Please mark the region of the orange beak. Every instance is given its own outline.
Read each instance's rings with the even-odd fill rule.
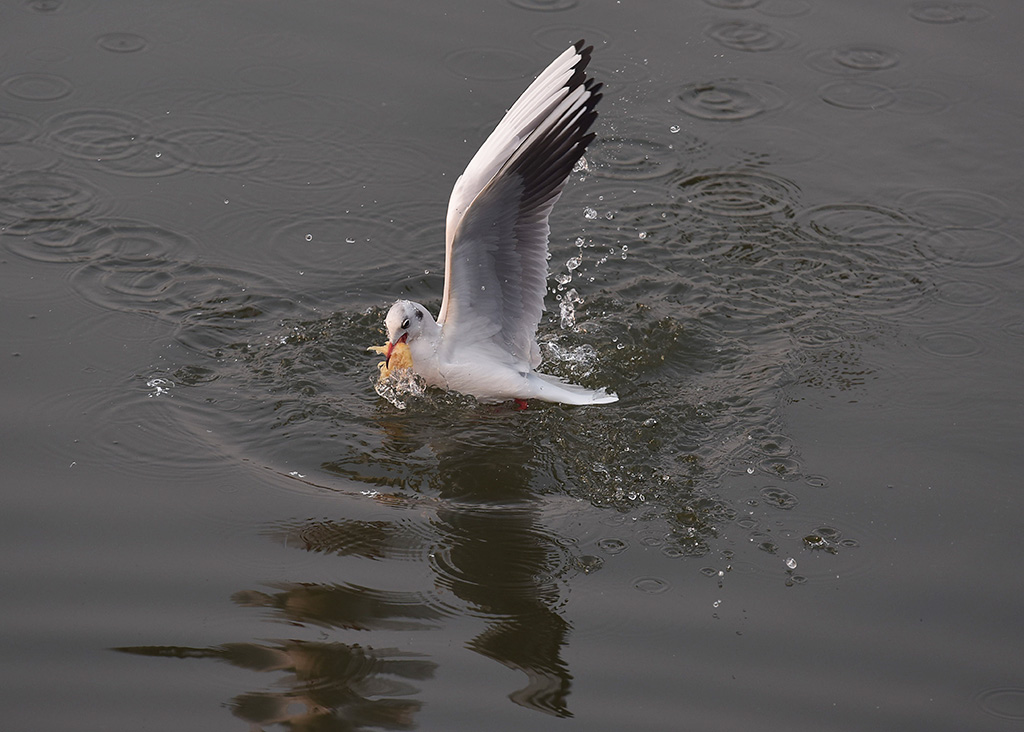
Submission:
[[[397,344],[406,342],[409,333],[404,333],[398,340],[394,342],[389,342],[387,346],[387,350],[385,352],[385,367],[389,367],[390,358],[392,354],[394,348]]]

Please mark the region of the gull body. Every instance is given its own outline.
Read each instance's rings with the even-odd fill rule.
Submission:
[[[617,397],[603,389],[591,390],[536,371],[541,359],[536,337],[547,287],[548,217],[567,179],[595,134],[588,132],[595,118],[600,86],[585,74],[592,50],[580,41],[567,49],[545,69],[516,102],[481,147],[454,186],[447,211],[444,297],[437,320],[422,304],[399,299],[384,318],[389,340],[386,357],[399,342],[407,343],[412,359],[412,369],[429,385],[471,395],[482,401],[539,399],[570,404],[614,403]]]

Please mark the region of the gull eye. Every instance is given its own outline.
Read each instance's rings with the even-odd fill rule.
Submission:
[[[409,319],[404,319],[401,325],[402,330],[407,329],[408,329],[410,325],[410,323]]]

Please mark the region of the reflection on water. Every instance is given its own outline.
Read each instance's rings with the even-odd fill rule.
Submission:
[[[507,694],[516,704],[559,717],[569,717],[568,699],[572,675],[561,655],[571,628],[559,612],[566,578],[577,570],[561,538],[544,529],[537,497],[531,489],[532,449],[515,440],[509,447],[507,430],[516,426],[498,415],[496,423],[438,442],[410,432],[409,425],[386,416],[380,428],[410,448],[419,442],[435,456],[441,489],[430,499],[409,494],[375,494],[372,499],[387,505],[402,505],[430,514],[416,529],[398,521],[314,520],[274,525],[265,533],[303,551],[378,561],[423,560],[434,575],[432,591],[396,591],[348,584],[295,582],[236,592],[232,600],[241,607],[260,609],[268,620],[338,632],[346,631],[415,633],[439,628],[447,616],[468,614],[484,620],[484,629],[466,643],[468,648],[526,676],[524,687]],[[235,698],[230,705],[236,715],[257,723],[281,722],[300,728],[332,728],[343,720],[355,727],[412,728],[419,703],[409,699],[418,689],[394,679],[423,679],[431,676],[436,664],[417,654],[412,661],[396,651],[338,643],[289,641],[276,644],[229,644],[203,649],[153,646],[118,649],[142,655],[221,660],[246,669],[289,673],[288,692],[255,692]],[[416,647],[412,637],[404,646]]]
[[[415,716],[422,704],[408,697],[416,693],[414,682],[432,677],[436,665],[415,655],[395,649],[377,649],[348,644],[295,641],[278,641],[270,643],[231,643],[205,648],[166,646],[121,647],[116,650],[150,657],[218,660],[243,669],[286,676],[276,679],[275,686],[284,687],[281,691],[265,691],[242,694],[229,701],[229,707],[237,717],[257,725],[281,724],[295,730],[411,729],[415,727]]]

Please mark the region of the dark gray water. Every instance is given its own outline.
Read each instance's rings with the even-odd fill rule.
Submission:
[[[423,3],[111,2],[96,0],[17,0],[0,9],[0,322],[2,330],[0,709],[6,729],[843,730],[1010,730],[1024,728],[1022,393],[1024,318],[1022,218],[1024,11],[1017,2],[810,2],[803,0],[709,0],[703,3],[528,0]],[[446,195],[472,153],[535,74],[579,36],[595,44],[593,72],[607,86],[587,168],[570,183],[552,219],[551,296],[540,334],[548,371],[619,392],[620,403],[589,409],[534,403],[526,412],[447,394],[376,394],[374,345],[387,307],[400,295],[440,305]]]

